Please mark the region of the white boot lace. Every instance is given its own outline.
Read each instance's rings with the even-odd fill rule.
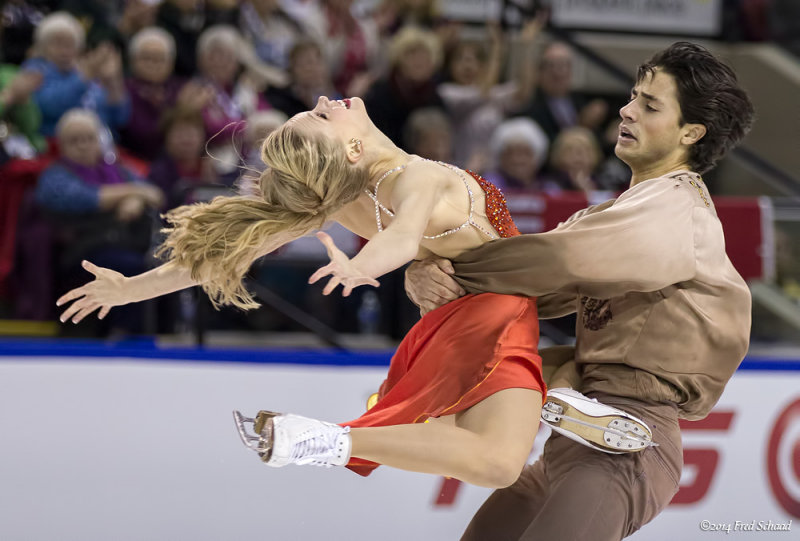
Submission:
[[[297,436],[298,440],[293,446],[290,457],[291,462],[300,465],[311,465],[329,467],[336,465],[342,465],[347,458],[348,448],[347,434],[350,430],[349,427],[323,424],[322,426],[310,428]]]

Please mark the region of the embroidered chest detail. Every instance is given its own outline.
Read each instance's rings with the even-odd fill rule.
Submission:
[[[693,186],[699,192],[700,196],[707,207],[711,206],[705,194],[705,192],[702,186],[698,183],[693,180],[689,182],[691,186]]]
[[[582,319],[583,327],[588,330],[597,331],[606,327],[613,318],[613,314],[610,305],[610,301],[606,299],[596,299],[588,297],[581,297],[582,313]]]

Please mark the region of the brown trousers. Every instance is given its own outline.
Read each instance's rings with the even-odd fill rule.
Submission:
[[[659,447],[651,447],[637,453],[621,455],[611,455],[594,450],[554,433],[546,443],[543,454],[535,464],[526,467],[514,485],[495,491],[480,508],[462,537],[462,541],[544,540],[549,541],[617,541],[632,534],[655,517],[667,506],[678,489],[683,460],[676,405],[672,403],[650,403],[598,393],[588,393],[603,403],[620,408],[644,420],[649,426]]]

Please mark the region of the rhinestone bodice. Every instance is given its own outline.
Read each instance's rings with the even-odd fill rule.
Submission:
[[[424,239],[433,240],[453,234],[469,226],[476,228],[490,239],[495,239],[499,237],[506,238],[520,234],[509,213],[506,201],[499,189],[476,173],[471,171],[466,172],[478,182],[485,195],[486,209],[486,214],[494,231],[489,231],[474,220],[474,194],[463,170],[443,162],[435,162],[458,173],[465,185],[470,199],[470,206],[467,220],[460,225],[437,235],[423,236]],[[375,207],[376,224],[379,232],[383,230],[383,225],[381,217],[382,211],[392,218],[395,214],[378,200],[378,190],[381,182],[392,173],[405,169],[406,165],[402,165],[385,172],[376,182],[374,192],[366,190],[367,195],[374,201]]]

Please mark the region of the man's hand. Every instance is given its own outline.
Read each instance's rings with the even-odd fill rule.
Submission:
[[[420,308],[421,316],[441,306],[466,294],[466,293],[452,277],[454,270],[451,262],[446,259],[428,259],[415,262],[408,267],[405,273],[405,287],[408,297]]]

